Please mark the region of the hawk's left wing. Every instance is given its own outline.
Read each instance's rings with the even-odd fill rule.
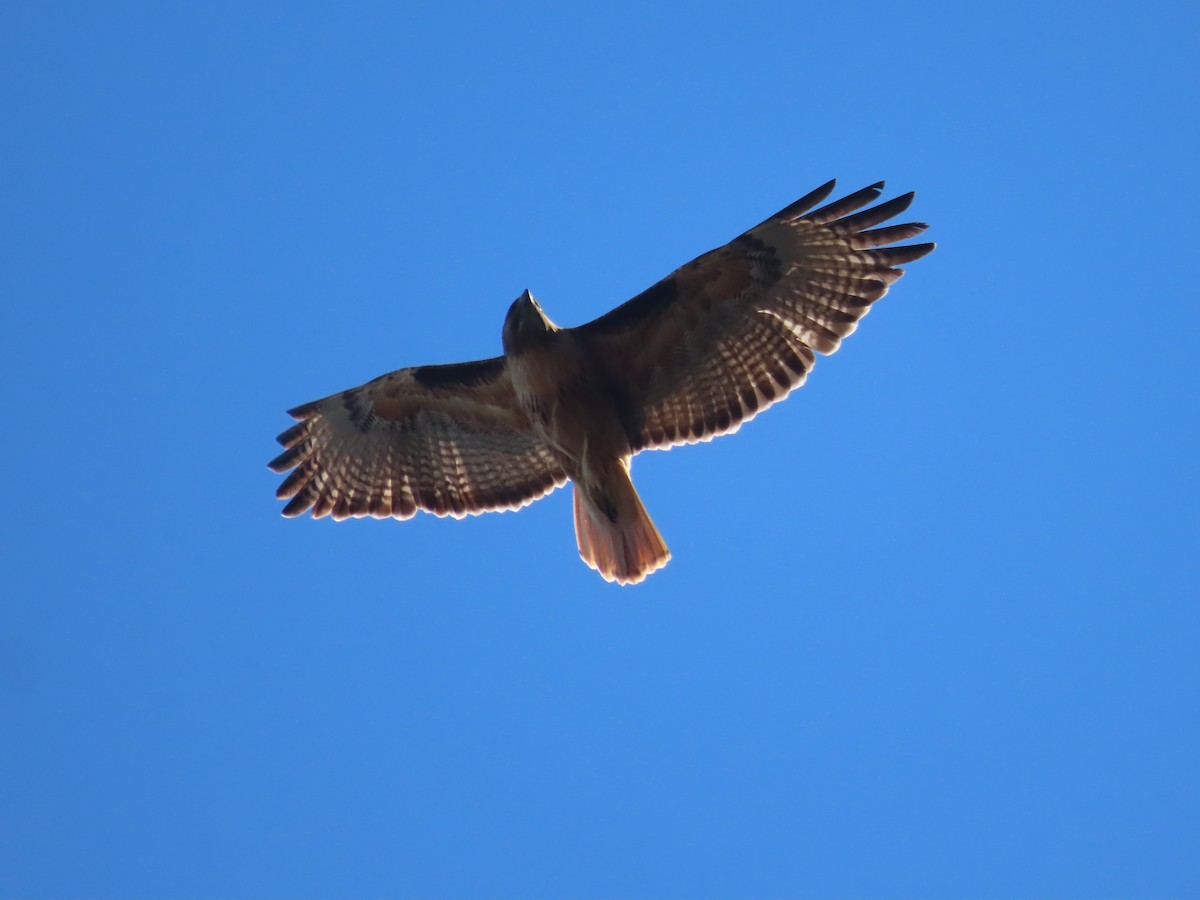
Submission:
[[[817,353],[831,354],[903,271],[898,266],[926,255],[935,245],[883,246],[918,235],[927,226],[917,222],[875,228],[910,205],[912,193],[856,213],[882,193],[881,182],[811,212],[835,187],[831,181],[724,246],[696,258],[627,303],[575,330],[590,346],[624,406],[634,451],[708,440],[732,430],[803,383]]]
[[[452,365],[415,367],[398,370],[361,386],[288,411],[300,421],[277,438],[286,450],[268,465],[278,473],[294,469],[277,490],[279,499],[290,499],[283,514],[295,517],[311,510],[314,518],[331,514],[335,520],[360,516],[410,518],[418,508],[455,518],[487,511],[519,508],[559,487],[568,479],[549,447],[537,438],[526,415],[519,410],[503,356],[492,359]]]

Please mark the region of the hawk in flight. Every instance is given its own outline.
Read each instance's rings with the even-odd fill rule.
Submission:
[[[569,481],[574,481],[574,525],[582,559],[609,581],[636,583],[668,562],[671,554],[630,481],[630,457],[641,451],[704,441],[732,431],[803,383],[817,353],[831,354],[910,263],[932,251],[934,243],[889,246],[925,231],[923,223],[880,225],[908,208],[912,192],[866,209],[883,192],[881,182],[816,209],[834,190],[832,180],[729,243],[702,255],[619,307],[582,326],[564,329],[552,323],[528,289],[509,308],[502,330],[503,356],[471,362],[403,368],[357,387],[289,410],[297,422],[277,438],[285,450],[268,465],[278,473],[290,472],[277,491],[285,516],[409,518],[419,509],[453,517],[523,507]]]

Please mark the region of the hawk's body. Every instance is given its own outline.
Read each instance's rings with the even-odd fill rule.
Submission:
[[[291,410],[299,422],[279,437],[286,450],[270,464],[278,472],[294,469],[279,489],[285,515],[411,517],[418,508],[451,516],[522,507],[571,479],[575,482],[575,522],[580,555],[607,579],[632,584],[666,563],[670,555],[627,476],[629,457],[642,450],[702,441],[729,432],[803,383],[817,352],[829,354],[902,273],[898,266],[932,251],[933,244],[883,247],[924,231],[919,223],[873,228],[908,207],[912,194],[855,213],[881,193],[881,183],[810,213],[833,189],[832,181],[721,248],[700,256],[619,308],[581,327],[561,329],[551,323],[528,290],[511,306],[503,327],[504,356],[476,362],[402,369],[361,386]]]

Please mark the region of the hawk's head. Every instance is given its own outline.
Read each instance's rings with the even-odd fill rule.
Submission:
[[[550,335],[559,330],[545,315],[534,296],[526,289],[510,308],[505,319],[502,334],[504,353],[508,356],[531,348],[542,342]]]

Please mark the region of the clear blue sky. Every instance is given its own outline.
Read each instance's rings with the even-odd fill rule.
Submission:
[[[0,359],[7,396],[0,633],[0,897],[1183,897],[1200,895],[1200,710],[1196,333],[1198,16],[1196,4],[797,4],[575,5],[7,4],[0,7]],[[636,482],[675,559],[637,589],[606,584],[577,559],[566,490],[516,514],[406,522],[282,520],[267,466],[289,407],[403,366],[495,355],[506,306],[527,286],[562,325],[590,319],[833,176],[847,191],[885,177],[892,193],[910,190],[939,250],[919,263],[804,389],[727,440],[637,458]]]

